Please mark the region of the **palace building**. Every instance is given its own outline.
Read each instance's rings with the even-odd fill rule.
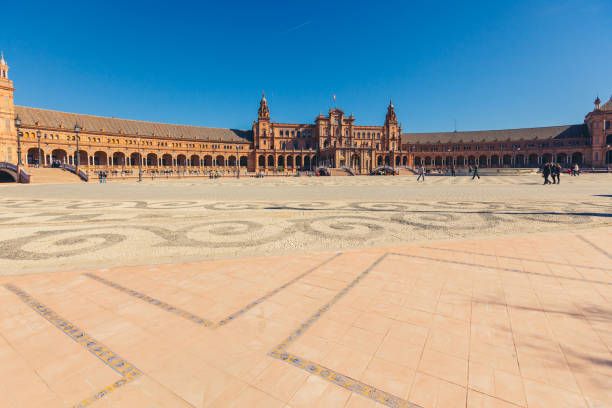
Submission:
[[[300,170],[339,169],[352,174],[368,174],[381,169],[409,168],[422,164],[430,168],[463,167],[476,164],[482,167],[535,167],[550,161],[568,165],[574,164],[601,167],[612,165],[612,98],[604,105],[597,97],[593,110],[587,114],[583,124],[547,127],[465,132],[403,133],[392,102],[388,105],[383,124],[378,126],[357,125],[353,114],[348,116],[339,108],[330,109],[327,115],[319,114],[311,124],[281,123],[272,121],[267,100],[263,95],[251,130],[225,129],[156,123],[62,112],[14,105],[14,86],[8,75],[9,67],[2,55],[0,61],[0,165],[0,173],[10,165],[23,166],[77,165],[85,172],[114,169],[129,170],[135,167],[145,171],[218,170],[226,172],[274,172],[293,173]]]

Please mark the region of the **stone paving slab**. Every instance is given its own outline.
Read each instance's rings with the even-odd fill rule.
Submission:
[[[612,227],[562,231],[332,252],[124,267],[7,276],[0,276],[0,406],[39,407],[71,406],[128,407],[322,407],[603,407],[612,406]]]

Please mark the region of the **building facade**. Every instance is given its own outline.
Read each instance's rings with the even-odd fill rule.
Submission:
[[[263,95],[251,130],[224,129],[155,123],[62,112],[14,105],[14,86],[8,75],[9,67],[2,55],[0,61],[0,162],[24,166],[61,164],[76,165],[88,172],[104,169],[131,171],[135,166],[146,171],[173,170],[219,170],[225,173],[246,172],[276,172],[291,173],[301,170],[315,170],[320,167],[341,168],[356,174],[368,174],[382,167],[411,167],[421,165],[439,168],[478,165],[482,167],[534,167],[549,161],[598,167],[612,165],[612,98],[604,105],[597,97],[593,110],[587,114],[583,124],[535,128],[466,132],[420,133],[403,133],[392,102],[388,105],[383,124],[375,126],[357,125],[353,114],[348,116],[338,107],[329,110],[327,115],[319,114],[311,124],[281,123],[272,121],[267,99]]]

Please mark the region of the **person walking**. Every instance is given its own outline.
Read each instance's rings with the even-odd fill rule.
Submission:
[[[546,163],[543,167],[543,171],[542,169],[544,180],[544,185],[548,184],[552,184],[551,183],[549,179],[550,173],[551,168],[549,163]]]
[[[551,168],[550,172],[552,181],[552,184],[556,184],[556,173],[555,169],[556,167],[554,163],[551,163]]]
[[[424,169],[422,163],[419,167],[418,172],[417,183],[421,177],[424,182]]]
[[[452,177],[455,177],[456,175],[456,169],[454,165],[451,168],[451,173]]]
[[[478,165],[475,165],[473,169],[473,175],[472,179],[473,181],[475,177],[479,177],[477,178],[480,179],[480,177],[478,173]]]
[[[579,174],[579,170],[580,172],[579,167],[577,163],[575,165],[574,163],[574,167],[572,173],[573,176],[578,176]]]
[[[562,170],[562,168],[560,164],[558,162],[554,167],[554,169],[553,169],[556,176],[557,184],[560,184],[560,177]]]

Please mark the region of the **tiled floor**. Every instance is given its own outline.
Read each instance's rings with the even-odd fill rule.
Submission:
[[[109,407],[377,407],[612,407],[612,227],[566,232],[534,234],[335,253],[222,260],[58,273],[0,277],[0,407],[55,407],[78,406]]]

